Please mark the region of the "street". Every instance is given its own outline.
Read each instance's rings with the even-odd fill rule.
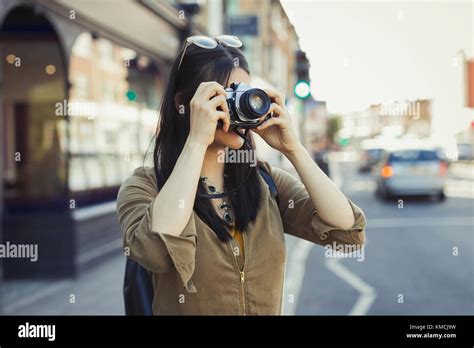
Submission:
[[[459,178],[449,180],[447,186],[447,199],[443,203],[423,198],[412,198],[382,202],[374,197],[372,181],[369,174],[358,174],[355,161],[343,161],[334,156],[335,160],[330,163],[331,174],[335,182],[340,184],[345,194],[364,210],[368,221],[366,246],[362,258],[327,258],[323,247],[311,244],[293,237],[287,237],[288,255],[284,301],[284,314],[311,315],[348,315],[457,314],[474,314],[474,202],[473,181]],[[76,314],[119,315],[123,314],[122,288],[124,265],[123,255],[118,254],[75,279],[56,282],[15,281],[3,284],[3,314],[66,314]]]
[[[67,279],[59,281],[46,280],[42,281],[14,281],[4,282],[1,287],[0,305],[1,313],[5,315],[123,315],[124,311],[122,291],[125,262],[124,257],[119,250],[116,255],[85,272],[75,279]]]
[[[379,315],[391,314],[395,315],[468,314],[473,315],[474,309],[474,181],[449,178],[446,191],[448,198],[443,202],[432,201],[426,198],[404,198],[402,203],[397,198],[385,203],[374,197],[374,189],[370,174],[358,174],[355,162],[332,162],[331,167],[335,182],[341,180],[344,193],[365,211],[368,223],[366,232],[367,236],[364,261],[359,262],[356,258],[328,259],[324,257],[324,248],[315,245],[307,252],[306,269],[296,305],[286,304],[289,313],[305,315],[311,314],[332,315],[358,314]],[[299,242],[289,241],[293,245]]]

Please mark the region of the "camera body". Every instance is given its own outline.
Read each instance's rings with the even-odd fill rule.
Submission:
[[[267,93],[261,89],[257,88],[253,88],[243,83],[232,83],[230,88],[226,88],[227,96],[227,102],[230,115],[230,122],[231,128],[254,128],[258,126],[270,117],[271,115],[267,115],[271,104],[271,100]],[[259,120],[262,116],[267,116],[264,120]]]

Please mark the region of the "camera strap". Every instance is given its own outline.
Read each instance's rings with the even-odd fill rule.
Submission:
[[[250,171],[247,174],[246,178],[236,187],[226,192],[215,194],[200,194],[197,196],[204,198],[213,199],[217,199],[227,197],[232,193],[234,193],[242,187],[249,177]],[[248,146],[251,146],[250,142],[247,137],[246,137],[249,131],[248,127],[243,134],[243,135],[235,129],[231,130],[241,137]]]
[[[251,145],[247,137],[247,135],[249,131],[248,127],[246,130],[245,128],[245,131],[243,135],[235,129],[231,130],[243,139],[246,145],[251,146]]]

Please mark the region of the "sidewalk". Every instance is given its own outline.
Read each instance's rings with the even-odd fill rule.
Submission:
[[[0,287],[0,313],[4,315],[124,315],[122,290],[125,262],[124,255],[118,253],[95,267],[85,272],[76,279],[55,281],[7,281],[2,283]],[[75,303],[71,303],[70,299],[75,299]]]
[[[453,162],[449,167],[448,176],[454,179],[467,180],[474,180],[474,162],[465,161],[462,161],[458,162]]]

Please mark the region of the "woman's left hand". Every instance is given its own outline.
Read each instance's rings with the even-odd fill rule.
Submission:
[[[295,151],[300,145],[298,138],[292,126],[292,122],[289,115],[288,111],[285,107],[284,95],[272,89],[265,89],[265,92],[268,94],[272,101],[269,113],[273,113],[271,118],[266,121],[256,128],[251,130],[260,135],[270,146],[286,155]]]

